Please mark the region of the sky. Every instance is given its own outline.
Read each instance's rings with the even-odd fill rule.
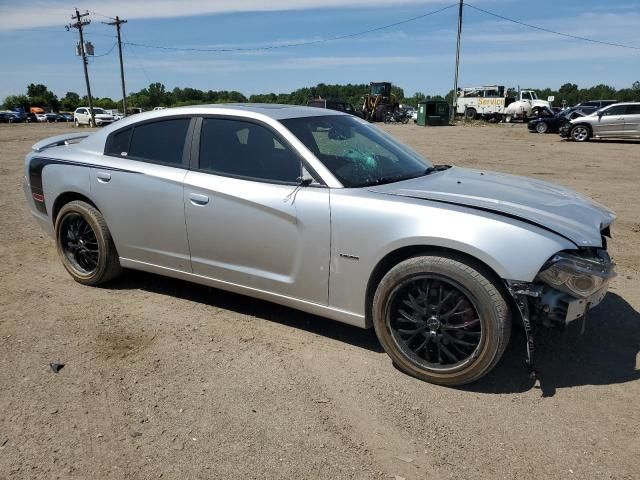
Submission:
[[[163,50],[125,44],[123,51],[127,92],[138,91],[153,82],[162,82],[167,88],[190,87],[206,90],[238,90],[247,95],[258,93],[287,93],[297,88],[324,83],[368,83],[372,81],[390,81],[404,89],[406,96],[418,92],[443,95],[453,88],[457,18],[457,6],[432,15],[362,35],[324,42],[318,40],[359,32],[407,20],[455,4],[458,0],[139,0],[15,1],[0,0],[0,97],[25,93],[28,83],[44,83],[61,98],[68,91],[86,94],[81,59],[75,56],[76,30],[65,31],[75,7],[90,13],[91,24],[85,28],[86,38],[94,44],[96,57],[90,59],[89,72],[93,96],[120,99],[120,77],[114,27],[103,24],[116,15],[129,21],[122,28],[124,42],[187,49],[242,49],[234,52],[208,52]],[[539,0],[532,2],[517,0],[469,0],[464,8],[459,86],[495,84],[526,88],[557,88],[568,81],[586,87],[602,83],[624,89],[640,78],[640,0]],[[569,39],[508,22],[473,9],[470,5],[540,27],[612,43],[631,45],[638,49],[623,48]],[[252,51],[252,47],[273,47],[310,41],[319,41],[309,45]]]

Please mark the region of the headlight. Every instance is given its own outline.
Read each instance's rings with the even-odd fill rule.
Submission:
[[[597,258],[586,258],[564,252],[558,253],[547,262],[546,267],[538,274],[538,278],[547,284],[557,289],[578,297],[584,298],[591,295],[603,287],[605,283],[615,276],[614,263],[605,251],[599,251]]]

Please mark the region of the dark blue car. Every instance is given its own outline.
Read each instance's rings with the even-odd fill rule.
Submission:
[[[550,110],[544,110],[541,116],[540,116],[528,122],[528,129],[533,132],[542,133],[558,133],[562,125],[575,118],[588,115],[596,111],[596,106],[576,106],[564,110],[554,115]]]

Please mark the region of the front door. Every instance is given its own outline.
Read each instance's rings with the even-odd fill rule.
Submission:
[[[330,240],[329,189],[319,186],[300,186],[300,180],[304,173],[300,158],[286,142],[269,127],[249,121],[224,118],[203,118],[197,164],[194,170],[188,172],[185,179],[184,201],[192,267],[195,274],[247,287],[326,305],[328,301],[329,247]]]
[[[617,136],[624,135],[625,125],[625,117],[626,105],[614,105],[600,112],[603,114],[598,116],[598,120],[593,126],[593,131],[594,135],[603,137],[608,136]]]

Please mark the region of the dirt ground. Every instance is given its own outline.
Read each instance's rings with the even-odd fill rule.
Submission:
[[[620,272],[604,302],[592,311],[584,334],[545,332],[539,337],[540,386],[525,375],[523,333],[515,330],[505,356],[496,369],[481,381],[463,388],[445,388],[421,382],[395,370],[373,333],[253,299],[154,275],[130,272],[105,288],[84,287],[72,281],[57,258],[53,241],[41,232],[28,213],[21,188],[23,157],[35,141],[71,129],[63,125],[0,125],[0,479],[142,479],[161,478],[279,479],[283,478],[528,479],[640,479],[640,283],[640,142],[593,141],[583,145],[563,141],[556,135],[529,134],[523,125],[477,125],[450,127],[387,126],[383,127],[434,161],[527,175],[567,185],[613,208],[619,215],[610,244]],[[59,374],[52,373],[49,362],[65,363]]]

